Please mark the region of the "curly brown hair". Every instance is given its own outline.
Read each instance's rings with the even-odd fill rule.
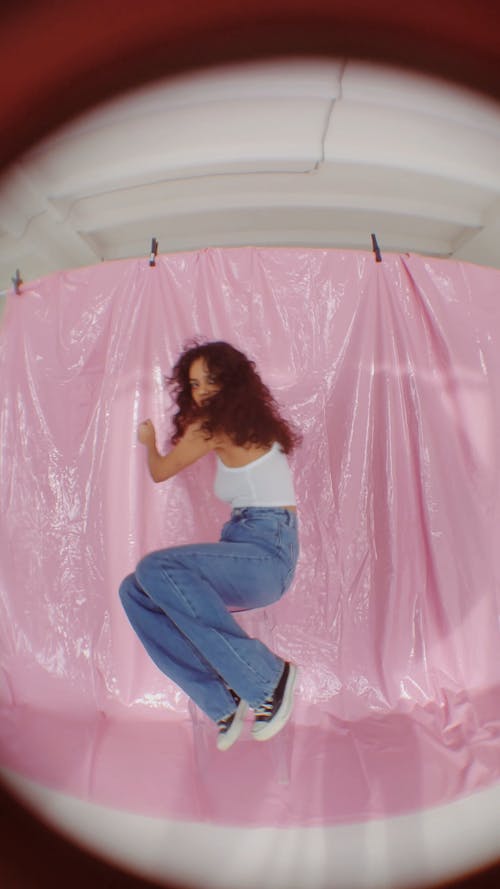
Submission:
[[[166,381],[173,392],[178,409],[173,418],[174,432],[171,438],[172,444],[176,444],[192,422],[201,421],[201,427],[209,438],[218,433],[226,434],[237,446],[253,444],[266,447],[278,442],[285,453],[289,454],[301,441],[301,435],[281,415],[278,407],[270,391],[260,378],[254,362],[243,353],[225,341],[202,342],[195,340],[187,344]],[[211,376],[220,388],[202,407],[196,405],[192,397],[189,374],[193,361],[203,358]]]

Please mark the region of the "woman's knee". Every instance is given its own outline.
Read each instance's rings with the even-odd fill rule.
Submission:
[[[161,571],[165,568],[168,563],[168,550],[163,551],[155,551],[148,554],[141,559],[137,565],[135,575],[139,583],[146,588],[151,582],[157,580]]]
[[[121,583],[119,587],[119,596],[123,605],[130,598],[132,590],[135,580],[135,574],[129,574]]]
[[[161,590],[163,601],[168,595],[168,591],[172,588],[171,579],[171,573],[175,573],[177,568],[186,568],[187,560],[187,547],[173,547],[152,552],[141,559],[137,565],[135,574],[136,582],[154,599],[157,591]]]

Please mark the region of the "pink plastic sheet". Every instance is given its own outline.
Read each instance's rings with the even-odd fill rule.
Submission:
[[[84,798],[149,814],[222,823],[296,825],[327,824],[406,812],[451,800],[500,780],[499,538],[500,328],[500,272],[466,264],[387,254],[379,265],[370,253],[291,249],[213,249],[158,258],[154,269],[144,260],[128,260],[52,275],[8,300],[1,339],[1,576],[1,763],[27,776]],[[294,585],[280,604],[241,617],[247,628],[300,665],[294,720],[268,744],[252,744],[249,732],[226,754],[216,751],[213,727],[148,659],[127,622],[117,596],[119,582],[145,552],[176,543],[215,539],[228,508],[213,498],[211,457],[162,486],[151,483],[136,435],[137,422],[150,415],[167,440],[172,406],[162,381],[186,340],[195,334],[229,340],[252,357],[288,415],[304,431],[304,443],[293,458],[301,528],[301,556]]]

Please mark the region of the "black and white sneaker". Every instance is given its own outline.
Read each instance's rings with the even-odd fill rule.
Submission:
[[[252,737],[256,740],[262,741],[270,739],[282,729],[290,718],[292,712],[294,687],[297,674],[297,669],[295,665],[285,661],[284,669],[276,688],[272,694],[260,707],[255,710],[255,719],[252,731]]]
[[[237,703],[237,707],[233,713],[217,722],[219,729],[216,745],[219,750],[224,751],[230,748],[238,739],[243,729],[244,721],[248,708],[247,702],[235,696]]]

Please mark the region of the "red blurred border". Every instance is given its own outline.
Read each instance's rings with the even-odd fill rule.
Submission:
[[[150,0],[146,3],[130,0],[3,0],[0,23],[0,169],[67,118],[122,90],[160,76],[200,66],[272,55],[309,54],[366,59],[407,66],[472,86],[500,99],[499,0],[304,0],[205,0]]]
[[[160,885],[165,889],[196,889],[186,883],[182,884],[170,882],[155,883],[130,874],[91,854],[57,834],[40,821],[15,799],[13,795],[0,783],[0,885],[5,889],[86,889],[93,887],[102,889],[152,889]],[[433,885],[432,889],[497,889],[500,885],[500,864],[457,880]],[[335,889],[335,877],[332,873],[332,889]],[[419,889],[416,882],[412,889]],[[309,889],[306,885],[300,889]],[[406,889],[411,888],[405,883]]]

